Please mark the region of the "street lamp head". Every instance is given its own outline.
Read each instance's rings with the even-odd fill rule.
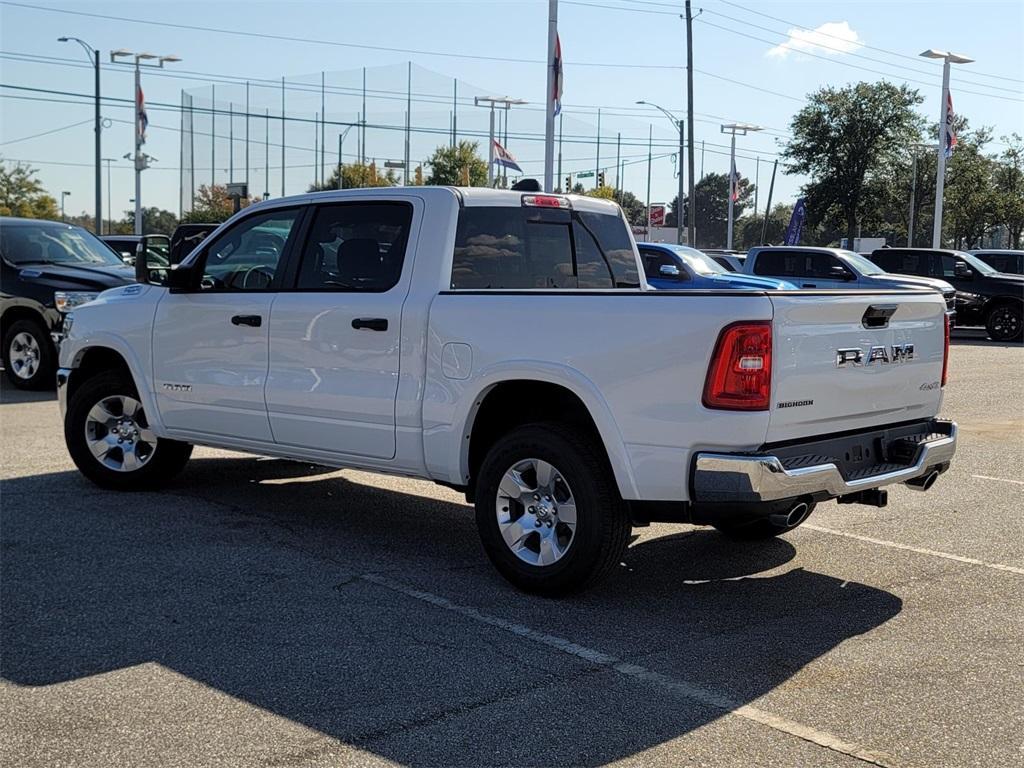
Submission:
[[[966,64],[974,62],[975,60],[963,55],[954,53],[948,53],[947,59],[952,63],[962,64]]]
[[[122,48],[109,52],[112,59],[119,57],[132,56],[132,52]]]
[[[934,49],[928,49],[919,54],[922,57],[930,58],[935,59],[944,59],[948,53]]]
[[[70,38],[62,36],[63,37],[59,37],[58,40],[60,42],[67,42],[71,39]]]
[[[919,54],[921,57],[944,60],[950,63],[965,64],[973,62],[975,60],[963,55],[945,51],[941,51],[936,49],[929,49]]]
[[[745,135],[750,132],[755,132],[763,130],[765,129],[761,126],[743,123],[730,123],[720,125],[720,132],[725,133],[738,133],[741,135]]]
[[[139,60],[148,60],[160,58],[155,54],[153,54],[144,52],[142,53],[135,54],[135,58]]]
[[[635,102],[638,105],[646,105],[649,103],[644,100],[639,100]]]
[[[161,62],[168,62],[173,63],[182,61],[182,59],[175,55],[170,55],[166,56],[159,57]]]

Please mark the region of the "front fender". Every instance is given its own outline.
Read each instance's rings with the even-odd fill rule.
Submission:
[[[469,439],[477,413],[487,394],[498,384],[513,381],[538,381],[562,386],[577,396],[587,409],[599,432],[613,470],[620,493],[624,498],[638,498],[639,494],[624,441],[608,405],[595,384],[579,371],[569,366],[533,360],[508,360],[483,369],[469,380],[435,379],[428,381],[424,399],[424,453],[428,470],[433,477],[458,485],[464,485],[469,479]]]

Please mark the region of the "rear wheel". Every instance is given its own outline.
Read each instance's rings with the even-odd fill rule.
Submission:
[[[126,376],[116,373],[104,373],[87,380],[74,393],[70,400],[65,421],[65,440],[72,459],[83,474],[101,487],[119,490],[142,490],[159,488],[173,478],[185,466],[193,448],[189,444],[157,437],[152,431],[134,385]]]
[[[28,390],[44,389],[55,385],[56,349],[48,333],[42,324],[34,320],[23,319],[12,323],[3,336],[3,361],[8,380],[16,387]]]
[[[815,508],[815,502],[798,502],[785,511],[750,521],[738,523],[720,521],[713,523],[714,527],[729,538],[748,541],[769,539],[792,531],[800,525],[808,518]]]
[[[566,594],[589,587],[609,575],[619,563],[632,529],[626,506],[621,498],[605,456],[593,446],[594,439],[579,430],[557,424],[536,424],[517,428],[502,438],[490,449],[480,469],[476,498],[476,519],[483,546],[492,563],[507,580],[526,591],[550,595]]]
[[[994,341],[1002,342],[1019,341],[1024,333],[1024,320],[1022,320],[1022,306],[1007,303],[995,306],[988,313],[986,320],[986,328],[988,336]]]

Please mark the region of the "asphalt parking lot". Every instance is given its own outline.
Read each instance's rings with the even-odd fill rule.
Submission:
[[[469,508],[457,494],[431,484],[199,448],[175,486],[159,494],[116,494],[101,491],[79,477],[65,451],[54,395],[2,391],[0,506],[0,763],[13,766],[218,765],[272,766],[423,765],[917,766],[1003,766],[1024,761],[1024,600],[1024,347],[993,345],[976,332],[955,333],[944,414],[960,423],[960,447],[954,466],[928,494],[893,488],[888,509],[822,504],[804,527],[772,543],[736,544],[707,529],[662,525],[639,529],[618,575],[599,588],[571,600],[544,600],[517,593],[500,579],[483,557]]]

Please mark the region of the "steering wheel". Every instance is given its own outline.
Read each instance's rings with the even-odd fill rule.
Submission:
[[[273,279],[274,274],[265,266],[258,265],[248,269],[243,276],[242,285],[242,289],[265,289],[269,287]],[[253,284],[250,285],[250,278],[253,278]],[[258,276],[257,280],[254,276]]]

